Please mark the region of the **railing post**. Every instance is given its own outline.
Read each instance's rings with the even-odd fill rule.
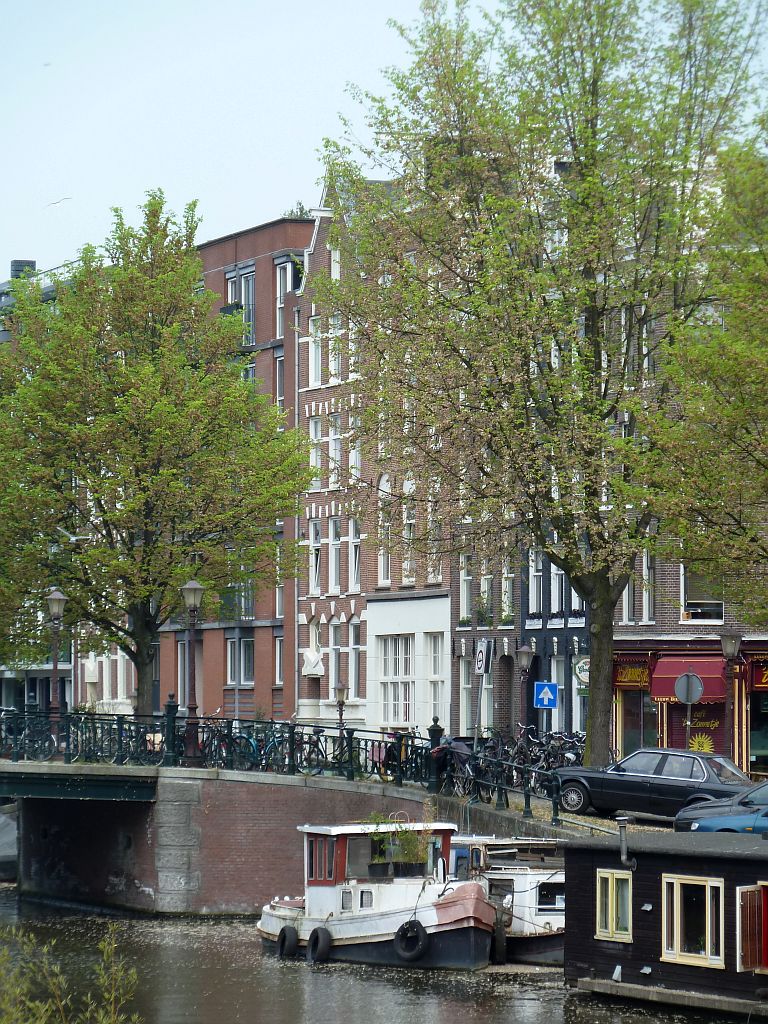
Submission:
[[[122,765],[126,762],[127,758],[124,749],[125,727],[125,716],[122,714],[116,714],[116,731],[117,735],[116,739],[117,743],[115,759],[115,763]]]
[[[11,721],[13,729],[13,739],[12,762],[18,762],[20,755],[20,734],[22,730],[24,720],[20,712],[15,711],[11,717]]]
[[[353,744],[354,728],[345,727],[347,757],[346,772],[346,779],[351,782],[354,781],[355,774],[354,769]]]
[[[70,731],[71,717],[69,711],[65,710],[63,715],[60,721],[63,726],[64,732],[64,764],[68,765],[71,764],[71,750]]]
[[[233,756],[233,720],[230,718],[226,718],[226,743],[225,764],[226,770],[233,770],[234,765]]]
[[[288,749],[287,774],[292,775],[296,774],[296,723],[294,722],[288,724]]]
[[[397,786],[402,787],[403,783],[403,767],[402,763],[403,745],[404,738],[402,733],[395,731],[394,741],[396,757],[394,783]]]
[[[523,769],[523,785],[524,807],[522,814],[523,819],[529,819],[533,817],[531,806],[531,796],[530,779],[531,769],[529,765],[525,765]]]
[[[163,767],[171,767],[177,765],[176,742],[176,732],[175,727],[177,714],[179,705],[174,699],[174,695],[169,693],[168,700],[165,705],[165,738],[163,762]]]
[[[497,763],[497,783],[495,808],[499,810],[508,809],[509,805],[508,795],[503,781],[504,777],[503,763],[499,760]]]
[[[433,716],[432,724],[427,730],[429,736],[430,746],[430,751],[427,755],[429,760],[428,769],[428,792],[436,795],[439,791],[439,775],[437,758],[432,753],[440,744],[441,739],[444,733],[443,727],[439,725],[439,720],[437,716]]]
[[[555,772],[551,773],[550,792],[552,803],[552,813],[551,824],[558,827],[561,823],[559,816],[560,782],[560,778]]]

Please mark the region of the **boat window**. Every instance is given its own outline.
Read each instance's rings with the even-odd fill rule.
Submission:
[[[480,869],[482,865],[481,849],[478,847],[472,847],[471,856],[471,868],[475,871]]]
[[[371,909],[373,906],[373,892],[370,890],[363,890],[360,891],[360,909]]]
[[[458,880],[466,880],[469,876],[469,850],[465,847],[456,847],[454,850],[454,874]]]
[[[335,839],[330,837],[327,841],[326,875],[324,876],[328,879],[334,879],[334,866],[335,844]]]
[[[489,898],[492,903],[497,906],[502,906],[510,908],[514,905],[514,879],[495,880],[489,880]]]
[[[351,890],[347,889],[343,889],[341,895],[341,911],[351,911],[353,908],[353,894]]]
[[[307,879],[311,880],[315,878],[315,873],[314,869],[315,865],[315,839],[309,838],[307,845]]]
[[[538,884],[538,892],[537,909],[541,911],[556,912],[565,910],[565,886],[564,882],[546,882]]]
[[[368,865],[372,858],[370,836],[363,837],[349,837],[347,841],[347,854],[346,877],[351,878],[368,877]]]

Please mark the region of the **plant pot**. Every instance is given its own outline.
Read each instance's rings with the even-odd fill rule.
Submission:
[[[368,865],[368,876],[371,878],[381,878],[390,877],[392,873],[392,864],[389,862],[370,862]]]
[[[394,877],[423,877],[426,873],[426,862],[405,862],[397,861],[392,864],[394,871]]]

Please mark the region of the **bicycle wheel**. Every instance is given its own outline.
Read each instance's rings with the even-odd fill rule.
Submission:
[[[50,759],[53,755],[56,749],[56,738],[50,733],[37,736],[30,737],[28,743],[25,735],[25,748],[26,756],[31,759],[37,761],[45,761]]]
[[[245,736],[234,736],[232,742],[232,753],[233,769],[241,771],[247,771],[253,769],[257,758],[256,752],[250,740]]]
[[[327,767],[327,760],[319,744],[313,743],[308,746],[304,753],[303,761],[301,770],[304,774],[317,775],[321,774]]]
[[[383,757],[376,766],[379,777],[383,783],[389,783],[393,781],[396,775],[397,759],[396,752],[392,745],[389,745]]]
[[[264,753],[263,764],[263,770],[269,772],[284,773],[286,761],[285,756],[280,746],[274,742],[270,742]]]

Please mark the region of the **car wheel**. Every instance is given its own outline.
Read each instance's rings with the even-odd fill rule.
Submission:
[[[590,801],[589,796],[584,786],[577,782],[567,782],[561,787],[560,800],[561,806],[563,810],[573,813],[583,813],[590,807]]]
[[[718,829],[717,832],[722,833],[737,834],[737,830],[733,829],[723,828],[725,829]]]

